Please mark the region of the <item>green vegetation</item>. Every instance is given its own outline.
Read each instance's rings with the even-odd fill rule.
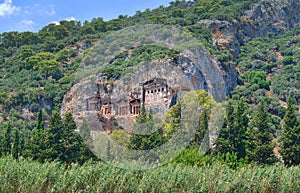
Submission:
[[[220,132],[219,137],[216,142],[216,147],[215,152],[220,154],[224,154],[228,153],[232,154],[236,154],[238,159],[244,159],[246,156],[246,133],[248,126],[248,113],[244,102],[242,98],[241,100],[237,101],[236,107],[234,109],[232,102],[233,101],[229,101],[227,108],[225,120],[224,124]]]
[[[232,98],[238,98],[243,95],[250,103],[257,103],[260,98],[269,98],[272,100],[267,100],[268,104],[273,103],[271,106],[274,113],[282,117],[279,105],[274,105],[281,100],[287,102],[288,97],[294,97],[299,101],[300,97],[299,92],[300,78],[299,73],[300,51],[299,53],[300,39],[300,32],[299,28],[281,35],[275,36],[271,33],[267,36],[247,41],[241,48],[241,52],[237,61],[237,67],[241,73],[239,79],[240,86],[237,87],[232,93]]]
[[[241,1],[237,0],[216,0],[212,1],[202,0],[192,2],[188,1],[179,1],[171,2],[169,7],[160,7],[151,11],[148,9],[143,12],[137,11],[135,15],[131,17],[121,15],[116,19],[105,21],[101,18],[97,18],[82,23],[75,21],[61,21],[59,25],[50,24],[42,28],[38,33],[26,32],[6,32],[1,34],[2,40],[0,48],[0,104],[4,109],[1,115],[5,121],[12,120],[11,123],[18,128],[23,128],[23,125],[32,130],[35,126],[31,121],[35,117],[31,116],[25,116],[20,113],[23,109],[27,109],[36,115],[40,108],[43,108],[50,118],[52,110],[56,107],[60,107],[61,102],[65,93],[69,90],[74,83],[74,74],[80,65],[83,59],[93,65],[93,58],[86,57],[94,43],[107,36],[110,32],[119,30],[130,26],[148,24],[154,24],[175,25],[184,31],[189,33],[198,39],[212,52],[216,55],[224,55],[223,51],[228,54],[226,50],[219,50],[213,47],[210,31],[203,26],[196,23],[201,19],[222,19],[229,20],[239,18],[243,10],[247,9],[252,4],[256,2],[256,0]],[[128,56],[128,51],[118,54],[111,62],[111,64],[101,71],[106,73],[109,78],[118,78],[126,69],[143,61],[149,61],[154,59],[171,58],[176,59],[178,52],[159,46],[143,46],[136,48],[127,48],[128,50],[133,49],[128,61],[122,62],[124,57]],[[230,10],[230,14],[226,13]]]
[[[154,123],[153,118],[151,110],[148,115],[146,112],[145,107],[143,104],[141,111],[141,112],[137,117],[136,123],[134,126],[133,130],[133,134],[131,134],[126,145],[128,148],[138,150],[147,150],[155,148],[161,146],[166,140],[162,134],[162,129],[157,130],[155,131]],[[137,132],[136,131],[137,129],[142,130],[140,129],[145,130],[146,133],[140,134],[136,134]],[[150,133],[149,136],[145,134]]]
[[[0,160],[0,178],[1,184],[0,191],[4,193],[9,192],[15,192],[19,191],[24,193],[39,192],[236,192],[290,192],[297,192],[300,188],[299,184],[300,172],[298,167],[286,168],[282,166],[275,166],[261,167],[255,166],[242,168],[237,170],[229,168],[228,166],[216,163],[200,167],[194,166],[187,166],[182,164],[177,166],[170,164],[156,169],[143,171],[132,171],[118,168],[102,163],[87,163],[82,166],[74,165],[67,169],[61,164],[57,162],[41,164],[36,162],[22,160],[16,161],[10,158],[4,158]]]
[[[71,113],[67,113],[62,120],[58,111],[53,111],[48,128],[44,128],[43,114],[41,109],[38,114],[37,127],[31,132],[22,131],[22,135],[20,135],[20,131],[15,128],[13,129],[10,122],[6,125],[6,129],[3,136],[0,136],[1,141],[0,150],[0,156],[11,156],[17,160],[20,157],[28,158],[42,162],[58,160],[68,165],[72,163],[79,163],[83,164],[86,160],[92,159],[96,160],[94,155],[86,146],[82,140],[78,132],[74,131],[77,127],[75,122]],[[23,135],[27,133],[27,136]]]
[[[282,145],[281,152],[284,161],[286,165],[290,166],[293,165],[299,165],[300,163],[300,132],[299,119],[297,119],[295,112],[295,106],[293,103],[293,101],[291,97],[288,101],[288,106],[286,114],[284,118],[284,122],[283,133],[281,140]]]
[[[240,22],[242,13],[258,0],[206,0],[184,1],[175,0],[167,7],[162,6],[153,10],[138,11],[131,17],[121,15],[117,18],[109,21],[97,18],[82,23],[74,21],[61,21],[59,25],[50,24],[42,28],[38,33],[26,32],[6,32],[0,35],[2,39],[0,46],[0,138],[0,192],[225,192],[299,192],[300,136],[300,120],[298,111],[300,98],[300,29],[297,28],[280,35],[270,33],[266,36],[252,39],[246,37],[240,42],[233,42],[237,45],[241,44],[240,53],[235,60],[236,50],[214,46],[211,30],[197,22],[202,19],[215,19]],[[170,163],[153,170],[145,171],[128,171],[108,165],[98,160],[82,141],[92,143],[89,127],[85,119],[80,127],[81,140],[76,125],[70,112],[61,119],[59,110],[63,97],[76,81],[76,73],[82,66],[93,69],[101,59],[101,53],[110,55],[107,50],[114,53],[105,66],[101,66],[100,71],[105,74],[110,81],[114,81],[141,63],[155,60],[166,59],[178,60],[179,51],[160,45],[150,45],[140,46],[139,42],[148,41],[147,37],[140,37],[136,46],[127,45],[125,40],[119,53],[112,44],[106,51],[93,47],[97,42],[111,38],[111,34],[127,27],[145,24],[155,24],[174,25],[184,32],[197,39],[197,46],[204,47],[217,58],[222,69],[233,63],[238,71],[238,86],[230,93],[224,122],[214,148],[210,151],[201,151],[203,141],[208,142],[205,134],[209,132],[212,108],[216,104],[211,96],[203,90],[191,92],[186,96],[196,95],[198,101],[189,100],[200,103],[201,111],[193,115],[199,118],[196,128],[195,138],[184,151]],[[156,131],[148,135],[128,134],[123,130],[114,130],[109,138],[132,149],[142,150],[157,147],[169,140],[175,132],[181,128],[182,120],[182,105],[180,100],[164,117],[165,124],[156,129],[156,117],[143,108],[137,119],[135,128],[143,127],[147,132]],[[109,145],[107,154],[111,154]],[[136,158],[140,155],[129,155]]]
[[[178,56],[178,52],[172,49],[165,47],[154,45],[144,45],[146,46],[141,46],[128,51],[126,51],[117,55],[114,59],[110,61],[110,65],[105,67],[103,71],[106,75],[108,79],[112,79],[110,78],[116,79],[126,72],[127,69],[133,66],[138,66],[139,63],[144,62],[148,62],[159,59],[171,58],[175,60]]]
[[[269,122],[269,119],[267,110],[263,102],[260,102],[258,106],[256,111],[254,113],[254,117],[250,127],[248,131],[249,135],[247,151],[248,157],[250,161],[254,161],[258,163],[265,164],[271,164],[275,162],[276,161],[275,156],[273,151],[274,147],[274,144],[272,144],[273,137],[271,129]]]

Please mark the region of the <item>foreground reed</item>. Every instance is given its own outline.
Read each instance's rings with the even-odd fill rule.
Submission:
[[[55,162],[42,164],[37,162],[22,160],[16,161],[11,158],[2,158],[0,161],[0,193],[22,192],[27,193],[50,192],[70,193],[73,192],[299,192],[300,188],[300,167],[285,168],[284,166],[264,166],[266,167],[252,166],[235,169],[230,169],[227,165],[217,164],[199,167],[180,164],[171,164],[155,169],[143,171],[133,171],[117,168],[104,163],[87,163],[81,166],[77,165],[73,165],[66,169],[65,165]]]

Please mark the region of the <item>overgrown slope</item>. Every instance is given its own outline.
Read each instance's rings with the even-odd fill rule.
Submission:
[[[84,57],[90,50],[89,48],[112,31],[116,31],[133,25],[154,23],[155,24],[174,25],[183,30],[188,32],[201,41],[213,56],[217,58],[221,68],[227,69],[229,65],[234,65],[236,59],[240,52],[240,46],[243,46],[241,55],[238,60],[238,66],[242,66],[244,58],[243,54],[247,49],[252,50],[251,43],[243,44],[246,38],[264,35],[269,31],[274,33],[273,37],[288,30],[299,26],[297,18],[299,4],[297,0],[277,2],[269,0],[264,1],[252,0],[245,1],[235,0],[200,0],[196,1],[172,1],[168,7],[161,6],[153,10],[137,11],[134,16],[125,16],[121,15],[117,18],[106,22],[101,18],[97,18],[82,23],[75,21],[61,21],[60,25],[50,24],[42,28],[38,33],[26,32],[6,32],[1,34],[2,38],[0,49],[0,96],[1,122],[11,120],[16,127],[21,128],[25,127],[32,128],[30,120],[35,119],[35,113],[42,107],[49,115],[54,107],[59,107],[65,93],[70,89],[74,82],[74,74]],[[115,66],[117,60],[109,67],[105,71],[109,76],[116,77],[121,68]],[[275,76],[274,75],[271,90],[275,89],[283,85],[276,86]],[[271,15],[273,10],[281,11],[282,15]],[[259,29],[258,22],[262,26],[266,26],[261,33],[257,33]],[[284,91],[276,89],[275,93],[282,97]],[[294,34],[288,33],[286,39],[294,38]],[[274,23],[284,22],[284,25],[270,25]],[[142,52],[147,53],[151,48],[147,48]],[[162,53],[170,52],[162,49]],[[293,56],[297,64],[297,56]],[[267,87],[267,81],[263,85]],[[147,57],[146,53],[141,55]]]

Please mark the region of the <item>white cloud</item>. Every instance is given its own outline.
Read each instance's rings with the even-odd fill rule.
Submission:
[[[4,3],[0,4],[0,16],[4,16],[11,15],[19,11],[21,9],[17,7],[13,5],[13,4],[12,0],[4,0]]]
[[[61,24],[57,21],[54,21],[50,22],[50,24],[60,25]]]
[[[71,16],[73,17],[68,17],[63,20],[67,21],[75,21],[76,20],[75,17]],[[54,21],[50,22],[50,24],[61,25],[61,23],[57,21]]]
[[[71,16],[72,17],[68,17],[63,20],[70,21],[75,21],[76,20],[75,17]]]
[[[33,21],[31,20],[22,20],[20,23],[24,25],[28,25],[28,26],[37,24]]]

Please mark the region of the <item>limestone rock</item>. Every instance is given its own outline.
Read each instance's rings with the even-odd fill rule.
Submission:
[[[168,111],[171,106],[175,104],[179,97],[186,91],[204,89],[213,96],[216,101],[223,101],[230,90],[236,86],[236,74],[233,68],[228,68],[228,71],[222,71],[217,62],[208,53],[198,49],[182,51],[177,61],[171,59],[159,60],[148,63],[142,63],[134,68],[133,72],[125,74],[122,78],[114,81],[107,81],[104,74],[98,74],[83,79],[72,88],[65,96],[62,104],[61,113],[72,112],[78,124],[85,118],[89,122],[92,129],[101,132],[105,131],[109,133],[111,129],[116,126],[115,121],[122,127],[129,131],[133,124],[137,115],[141,109],[143,103],[148,110],[151,108],[154,114],[161,116]]]
[[[233,60],[235,60],[239,53],[239,48],[243,43],[245,37],[255,38],[264,36],[271,32],[275,34],[282,34],[291,29],[296,28],[300,26],[300,0],[261,0],[255,4],[248,10],[246,10],[238,21],[236,20],[230,21],[212,20],[206,19],[196,22],[210,29],[212,35],[213,45],[220,49],[228,49],[232,50]]]

